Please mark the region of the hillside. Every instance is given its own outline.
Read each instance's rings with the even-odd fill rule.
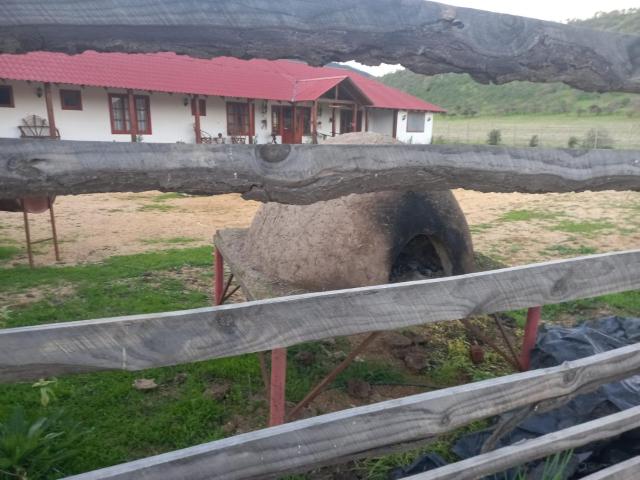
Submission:
[[[482,115],[541,114],[571,113],[581,115],[622,114],[633,116],[640,115],[640,95],[617,93],[602,94],[583,92],[560,83],[544,84],[525,82],[514,82],[503,85],[485,85],[477,83],[469,75],[449,74],[426,76],[404,70],[381,77],[381,81],[418,97],[446,108],[450,114],[469,116]],[[599,14],[588,20],[571,20],[570,23],[591,28],[606,29],[630,33],[635,32],[640,33],[640,8]]]

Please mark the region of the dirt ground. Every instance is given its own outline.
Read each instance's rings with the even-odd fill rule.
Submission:
[[[640,192],[595,192],[537,195],[513,194],[486,194],[458,189],[455,193],[465,213],[472,232],[476,250],[511,265],[585,253],[615,251],[637,248],[640,243]],[[249,225],[259,204],[243,200],[238,194],[207,197],[182,196],[157,192],[146,192],[137,194],[101,194],[58,197],[55,204],[58,231],[61,242],[62,264],[73,264],[99,261],[110,256],[209,244],[216,229],[245,227]],[[18,213],[0,212],[0,244],[20,247],[24,246],[22,215]],[[42,238],[50,235],[47,215],[31,215],[33,238]],[[54,264],[55,260],[49,244],[41,244],[36,247],[38,265]],[[11,259],[7,266],[26,263],[26,254],[20,253]]]

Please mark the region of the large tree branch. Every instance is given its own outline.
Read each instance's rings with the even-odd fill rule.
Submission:
[[[171,51],[205,57],[228,55],[243,58],[300,58],[315,64],[355,59],[365,63],[400,63],[418,73],[468,72],[478,81],[502,83],[515,80],[560,81],[585,90],[640,92],[640,37],[604,32],[532,19],[457,7],[421,0],[328,0],[321,2],[250,0],[241,3],[234,0],[156,0],[150,9],[148,2],[87,0],[3,0],[0,4],[0,52],[19,53],[42,50],[76,53],[85,50],[136,52]]]
[[[590,190],[640,190],[640,152],[620,150],[559,150],[478,146],[429,145],[201,145],[53,141],[0,139],[0,199],[42,194],[71,194],[157,190],[202,194],[243,193],[245,198],[294,204],[307,204],[348,194],[390,190],[435,190],[462,188],[486,192],[519,192],[536,193]]]

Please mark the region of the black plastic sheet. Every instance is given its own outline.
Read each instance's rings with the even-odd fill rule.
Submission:
[[[542,326],[538,334],[536,346],[532,354],[531,369],[544,368],[558,365],[563,362],[590,356],[640,341],[640,319],[613,316],[586,322],[576,327]],[[640,374],[621,381],[605,385],[594,392],[577,397],[558,409],[545,413],[529,417],[498,442],[497,448],[540,436],[583,423],[636,406],[640,404]],[[626,460],[640,454],[640,430],[634,430],[612,440],[589,445],[575,451],[564,473],[564,479],[575,480],[606,467]],[[491,433],[490,429],[463,436],[454,446],[453,452],[463,460],[479,454],[482,446]],[[409,466],[394,470],[389,478],[398,479],[440,467],[446,463],[440,456],[428,454]],[[542,462],[535,462],[528,466],[528,478],[534,480],[542,478]],[[517,469],[486,478],[493,480],[508,480],[516,477]]]

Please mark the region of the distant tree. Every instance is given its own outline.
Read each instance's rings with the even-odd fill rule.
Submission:
[[[589,106],[589,112],[593,114],[599,115],[603,112],[602,111],[601,107],[595,104],[593,104]]]
[[[595,128],[588,131],[582,143],[582,147],[586,149],[614,149],[614,141],[613,139],[607,130],[600,128]]]
[[[573,149],[577,148],[580,142],[578,138],[579,137],[571,136],[568,141],[568,148]]]
[[[502,141],[501,131],[498,129],[494,129],[489,132],[487,142],[488,145],[500,145]]]
[[[530,138],[529,143],[529,147],[538,147],[539,145],[539,137],[538,135],[534,135]]]

